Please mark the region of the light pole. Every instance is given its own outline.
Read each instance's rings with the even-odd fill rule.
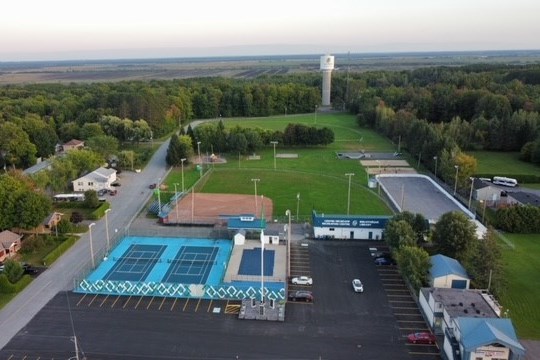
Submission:
[[[421,159],[421,152],[419,152],[418,158],[418,162],[417,167],[419,170]]]
[[[95,267],[95,263],[93,249],[92,229],[92,228],[95,224],[96,223],[91,223],[88,228],[89,228],[90,249],[92,268],[93,270]]]
[[[435,171],[434,173],[436,179],[437,177],[437,172],[438,158],[439,157],[435,156],[433,158],[435,161]]]
[[[251,181],[254,182],[255,200],[255,215],[257,214],[257,210],[258,206],[257,201],[257,182],[261,181],[260,180],[259,178],[252,178]]]
[[[107,241],[106,254],[108,254],[110,249],[110,243],[109,232],[108,221],[108,217],[107,213],[111,211],[110,207],[109,209],[106,209],[104,213],[105,214],[106,228],[106,239]]]
[[[347,210],[347,215],[349,215],[350,211],[350,202],[351,186],[351,182],[352,176],[356,175],[353,173],[347,173],[344,175],[349,177],[348,189],[348,193]]]
[[[178,200],[177,187],[178,183],[174,183],[175,191],[175,205],[176,221],[177,226],[178,224]]]
[[[485,218],[485,214],[486,210],[487,200],[482,200],[479,202],[483,203],[482,219],[482,223],[484,223]]]
[[[276,146],[278,143],[278,141],[272,141],[269,143],[273,144],[274,156],[274,170],[276,170]]]
[[[298,223],[299,220],[299,207],[300,197],[300,193],[297,193],[297,204],[296,219]]]
[[[183,194],[185,190],[184,183],[184,161],[186,161],[186,158],[182,158],[181,161],[181,166],[182,182],[182,192]]]
[[[315,109],[315,124],[317,124],[317,111],[318,107],[316,104]]]
[[[161,184],[160,186],[161,180],[161,178],[158,178],[157,190],[158,198],[158,218],[161,211],[161,205],[160,192]]]
[[[200,168],[199,167],[200,173],[200,177],[202,177],[202,162],[200,152],[200,146],[201,142],[199,140],[197,143],[198,156],[199,160],[199,164]]]
[[[471,208],[472,197],[474,181],[474,177],[471,177],[470,180],[471,180],[471,184],[469,198],[468,205],[469,211]]]
[[[458,175],[459,171],[459,167],[458,165],[454,165],[455,169],[456,169],[455,178],[455,182],[453,195],[456,196],[457,189]]]
[[[287,239],[287,277],[290,278],[290,252],[291,232],[291,212],[288,208],[285,213],[288,217]]]

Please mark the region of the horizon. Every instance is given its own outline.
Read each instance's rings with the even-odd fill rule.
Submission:
[[[190,60],[210,60],[214,59],[218,60],[249,59],[280,58],[312,58],[313,62],[318,62],[321,55],[332,55],[336,57],[350,56],[354,58],[360,57],[365,58],[396,55],[410,57],[431,55],[435,56],[456,55],[478,56],[501,55],[523,55],[523,53],[531,53],[540,57],[540,48],[538,49],[497,49],[475,50],[460,50],[406,51],[384,51],[362,52],[353,52],[349,51],[332,53],[326,52],[283,53],[270,54],[270,53],[257,54],[247,53],[240,55],[230,54],[202,55],[166,56],[158,56],[108,57],[87,57],[73,58],[55,57],[46,59],[24,60],[0,60],[0,64],[41,63],[45,63],[90,62],[94,63],[105,62],[140,61],[144,62],[159,61]]]
[[[533,0],[516,0],[511,3],[495,3],[487,0],[440,2],[425,0],[412,0],[406,3],[396,0],[387,0],[366,4],[352,0],[336,0],[331,2],[299,0],[295,2],[280,0],[254,7],[252,1],[244,0],[214,1],[182,4],[167,0],[155,0],[151,6],[140,0],[117,0],[113,2],[101,0],[75,7],[67,0],[51,0],[47,2],[29,0],[25,2],[9,2],[4,5],[0,23],[0,33],[5,34],[0,40],[0,62],[157,58],[215,57],[224,56],[256,56],[340,53],[373,53],[489,51],[540,49],[540,39],[536,35],[538,29],[536,16],[540,11],[540,3]]]

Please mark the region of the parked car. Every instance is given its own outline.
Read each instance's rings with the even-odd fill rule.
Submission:
[[[153,183],[149,185],[149,189],[155,189],[157,185],[156,183]]]
[[[313,283],[313,281],[311,277],[305,276],[298,276],[300,277],[296,277],[292,278],[291,283],[297,285],[312,285]]]
[[[363,292],[364,290],[362,282],[358,279],[355,279],[353,280],[352,281],[353,290],[356,292],[364,293]]]
[[[309,291],[294,291],[289,293],[288,298],[290,301],[294,301],[294,302],[298,301],[309,302],[313,302],[313,296],[311,292]]]
[[[370,253],[373,258],[385,257],[390,258],[391,256],[392,255],[388,252],[382,251],[375,251]]]
[[[390,257],[377,257],[379,258],[375,258],[374,261],[376,265],[394,265],[396,264],[394,260]]]
[[[111,186],[116,187],[120,187],[121,185],[122,184],[118,182],[115,182],[111,183]]]
[[[109,193],[111,196],[115,196],[117,194],[117,190],[115,189],[111,189],[110,191],[109,189]]]
[[[428,332],[418,332],[416,333],[412,333],[407,336],[407,340],[409,343],[418,344],[435,344],[436,342],[436,338],[432,333]]]
[[[99,196],[103,196],[107,194],[108,190],[106,189],[100,189],[99,191],[98,189],[97,195]]]

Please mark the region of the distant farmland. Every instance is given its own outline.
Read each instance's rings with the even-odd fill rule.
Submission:
[[[211,77],[228,77],[249,79],[264,76],[283,75],[293,73],[319,72],[319,54],[307,55],[284,55],[262,56],[148,59],[94,60],[15,62],[0,62],[0,84],[96,82],[109,82],[131,80],[164,80]],[[516,65],[540,62],[540,51],[496,51],[462,52],[390,53],[335,54],[336,71],[342,74],[346,71],[359,72],[374,70],[404,70],[434,66],[458,66],[483,63],[499,63]]]

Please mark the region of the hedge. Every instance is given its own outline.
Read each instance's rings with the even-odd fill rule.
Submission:
[[[44,257],[43,262],[44,260],[44,265],[48,265],[47,266],[51,264],[55,261],[66,251],[79,239],[76,237],[70,236],[70,237],[57,246],[57,247]]]
[[[0,274],[0,293],[8,294],[17,293],[21,291],[32,281],[32,277],[29,275],[23,275],[23,276],[17,283],[13,284],[8,280],[6,275],[4,274]]]
[[[110,208],[110,204],[107,202],[103,202],[97,209],[90,213],[89,218],[92,220],[97,220],[103,217],[105,213],[106,210]]]

